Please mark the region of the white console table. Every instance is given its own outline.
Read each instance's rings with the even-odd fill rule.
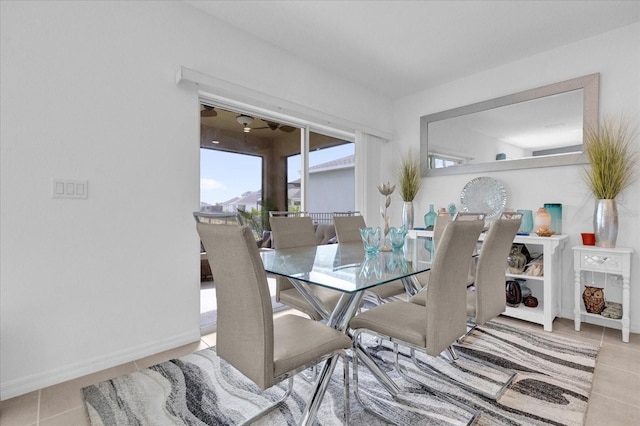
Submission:
[[[575,302],[574,306],[575,330],[579,332],[582,321],[602,323],[607,326],[613,326],[622,330],[622,342],[629,342],[630,310],[630,259],[634,249],[626,248],[605,248],[581,245],[573,247],[574,255],[574,270],[575,274],[574,291]],[[592,281],[594,274],[604,275],[604,282],[596,287],[605,287],[608,275],[622,278],[622,319],[607,318],[599,314],[588,313],[584,307],[582,296],[584,290],[583,279],[586,283],[585,272],[591,275]],[[609,292],[605,292],[605,300]]]
[[[534,308],[527,307],[522,304],[517,307],[506,307],[504,314],[508,316],[536,323],[543,325],[545,331],[551,332],[553,320],[560,314],[560,304],[562,268],[562,252],[568,240],[568,235],[554,235],[550,237],[540,237],[536,235],[529,236],[517,235],[513,242],[526,245],[530,253],[543,254],[544,267],[542,276],[517,275],[506,273],[507,278],[521,278],[527,280],[527,285],[532,291],[532,295],[538,299],[538,306]],[[419,239],[431,239],[434,232],[422,230],[410,230],[407,235],[409,248],[414,262],[418,260],[418,250],[420,250]],[[479,241],[484,241],[485,233],[480,235]],[[505,271],[507,267],[507,261],[505,256]]]

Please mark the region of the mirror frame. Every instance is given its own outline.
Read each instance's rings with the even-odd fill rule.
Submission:
[[[420,120],[421,176],[425,177],[509,170],[582,164],[588,163],[584,153],[572,153],[498,161],[474,164],[466,164],[442,168],[432,169],[428,168],[428,124],[433,122],[523,102],[575,90],[583,89],[583,140],[584,132],[587,128],[597,129],[599,121],[599,87],[600,73],[596,73],[584,76],[493,99],[428,115],[422,116]]]

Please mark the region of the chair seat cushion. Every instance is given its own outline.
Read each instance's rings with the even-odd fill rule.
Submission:
[[[424,289],[420,291],[413,296],[409,299],[409,302],[419,305],[424,306],[426,306],[427,295],[427,291],[425,287]]]
[[[315,320],[321,320],[322,318],[320,314],[312,307],[297,289],[293,288],[282,290],[279,291],[279,302],[305,313]],[[318,286],[314,286],[313,291],[320,299],[329,312],[333,311],[340,298],[343,293]]]
[[[394,281],[385,284],[370,288],[369,291],[375,294],[382,299],[391,298],[389,297],[405,294],[405,290],[404,286],[401,281]]]
[[[353,329],[358,329],[363,328],[422,347],[426,347],[426,307],[417,304],[401,301],[395,301],[380,305],[357,315],[351,321],[349,326]]]
[[[475,291],[472,287],[467,289],[466,295],[467,317],[475,317],[476,313],[476,308]],[[427,294],[426,289],[417,293],[409,299],[410,302],[416,304],[423,306],[427,305],[426,304]]]
[[[306,365],[328,353],[341,349],[347,349],[351,347],[351,340],[346,334],[325,325],[317,321],[294,315],[285,315],[274,319],[274,378]]]

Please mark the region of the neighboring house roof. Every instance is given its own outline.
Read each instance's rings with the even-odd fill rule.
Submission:
[[[235,197],[227,202],[221,203],[224,205],[256,205],[261,198],[261,191],[248,191],[244,193],[239,197]]]
[[[323,171],[353,167],[355,163],[355,155],[354,154],[347,156],[316,165],[309,168],[309,173],[315,173]]]
[[[237,196],[233,198],[224,202],[220,203],[220,204],[224,206],[224,205],[237,204],[237,201],[241,199],[242,198]]]
[[[290,188],[288,192],[288,198],[291,200],[295,201],[299,201],[300,199],[301,193],[300,189],[296,188]]]

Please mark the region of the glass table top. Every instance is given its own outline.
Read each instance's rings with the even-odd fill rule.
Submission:
[[[301,247],[289,249],[262,251],[261,255],[265,270],[270,273],[349,293],[360,291],[429,270],[431,262],[421,261],[414,265],[402,251],[396,252],[382,252],[374,256],[366,256],[362,243],[358,242]]]

